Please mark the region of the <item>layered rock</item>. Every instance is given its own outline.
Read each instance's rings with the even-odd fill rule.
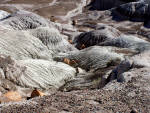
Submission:
[[[80,52],[69,53],[68,55],[66,54],[58,54],[58,56],[54,58],[54,59],[58,61],[62,61],[72,66],[75,66],[77,70],[77,76],[76,76],[72,79],[66,82],[66,84],[59,89],[65,91],[66,91],[89,89],[101,88],[105,86],[108,82],[107,78],[115,67],[119,65],[119,63],[123,60],[125,56],[132,56],[135,54],[137,54],[137,52],[132,50],[123,48],[124,49],[119,48],[107,47],[102,47],[94,46],[78,51]],[[81,70],[84,69],[86,70]],[[125,68],[124,66],[123,68]]]
[[[74,60],[73,61],[72,65],[83,68],[83,69],[88,70],[95,70],[99,69],[104,68],[112,64],[112,65],[116,63],[121,61],[123,59],[123,55],[118,54],[114,52],[112,48],[93,46],[94,47],[87,48],[80,51],[74,51],[66,53],[63,54],[63,53],[58,54],[54,59],[58,61],[64,61],[64,58],[66,58],[70,60]]]
[[[99,25],[98,27],[97,25],[97,30],[95,30],[87,32],[82,33],[76,37],[75,37],[74,41],[73,41],[75,45],[78,49],[82,49],[83,44],[85,47],[93,46],[98,44],[102,44],[101,43],[106,41],[111,40],[120,36],[121,34],[121,32],[114,28],[110,26],[104,25]]]
[[[45,27],[39,27],[39,28],[32,30],[29,31],[31,35],[32,35],[41,40],[44,45],[47,46],[48,50],[51,51],[52,55],[53,55],[60,52],[66,52],[74,50],[76,50],[64,37],[64,36],[60,34],[60,33],[57,29],[53,28]]]
[[[39,112],[41,113],[46,112],[50,112],[54,113],[59,112],[84,112],[88,113],[93,112],[103,113],[126,112],[135,112],[133,111],[140,112],[149,112],[150,98],[149,92],[150,90],[150,78],[149,74],[150,72],[149,68],[145,68],[137,69],[136,68],[130,71],[130,72],[136,76],[126,83],[118,83],[117,81],[113,81],[105,86],[103,89],[96,90],[84,90],[68,92],[57,92],[51,95],[40,98],[36,98],[29,101],[19,102],[8,104],[1,104],[0,107],[1,105],[0,111],[3,112],[10,112],[15,113],[19,111],[20,112],[27,113],[32,111],[35,112]]]
[[[118,38],[116,38],[105,42],[98,45],[105,46],[112,46],[124,48],[128,48],[134,50],[138,51],[136,52],[141,52],[145,51],[150,50],[150,43],[149,42],[144,40],[131,35],[122,35]]]
[[[32,59],[30,58],[37,59],[49,59],[53,56],[50,55],[52,55],[46,46],[38,39],[29,34],[30,33],[19,31],[13,31],[5,30],[1,30],[0,33],[1,31],[0,40],[0,47],[1,49],[0,54],[2,54],[13,57],[15,59]]]
[[[18,11],[14,13],[13,13],[6,18],[1,21],[0,20],[0,24],[10,29],[19,30],[35,29],[36,28],[42,26],[48,26],[48,21],[42,17],[34,13],[26,11],[20,10],[22,11]]]
[[[1,68],[1,73],[0,77],[1,79],[5,79],[10,81],[14,84],[18,86],[29,88],[38,88],[45,89],[54,88],[58,88],[64,84],[65,84],[65,81],[74,77],[76,73],[76,70],[73,68],[63,63],[58,63],[53,61],[41,60],[35,60],[31,59],[27,60],[14,60],[9,57],[1,56],[0,62]]]
[[[149,14],[150,8],[148,7],[150,7],[148,2],[138,1],[140,2],[133,2],[126,4],[120,6],[115,9],[114,8],[113,14],[117,12],[119,12],[120,16],[123,15],[121,16],[127,17],[124,19],[127,19],[139,21],[143,21],[148,20],[149,17],[150,19],[150,12]]]
[[[66,0],[41,1],[40,4],[35,1],[14,0],[10,1],[1,2],[0,6],[4,5],[4,3],[20,3],[18,9],[26,7],[30,11],[33,7],[33,11],[43,15],[53,21],[53,23],[35,14],[25,11],[21,11],[12,14],[6,18],[2,19],[0,23],[1,27],[0,28],[0,44],[1,51],[0,53],[5,55],[0,56],[0,92],[5,93],[11,90],[15,91],[18,90],[27,93],[29,92],[24,89],[28,88],[31,90],[35,88],[43,89],[54,94],[40,98],[37,98],[26,101],[8,104],[0,104],[0,112],[21,112],[20,109],[24,112],[78,112],[90,113],[95,112],[131,112],[136,111],[149,113],[149,96],[150,98],[149,91],[149,70],[150,62],[149,53],[150,45],[149,41],[146,37],[149,33],[148,27],[144,29],[143,22],[134,22],[128,21],[136,19],[139,21],[144,21],[144,25],[149,23],[149,9],[148,0],[141,0],[138,2],[132,2],[136,0],[94,0],[92,5],[99,10],[111,9],[106,11],[90,11],[84,10],[83,14],[78,15],[77,14],[81,13],[83,7],[86,3],[86,0],[81,1],[81,0],[76,1]],[[84,49],[82,50],[78,50],[74,48],[74,45],[69,44],[67,40],[71,41],[74,37],[74,34],[78,34],[78,30],[82,32],[88,31],[79,35],[75,38],[74,43],[78,49]],[[58,90],[69,91],[71,92],[51,92],[50,88],[55,88]],[[120,20],[116,21],[115,16],[119,18],[123,16],[124,21]],[[77,15],[72,21],[70,19],[73,15]],[[108,25],[100,25],[100,23],[104,23]],[[28,3],[22,7],[24,2]],[[62,22],[63,23],[54,23],[57,21]],[[9,4],[5,4],[5,6],[10,6]],[[82,90],[80,91],[71,91],[73,90]],[[9,32],[7,28],[11,29]],[[25,30],[23,31],[16,31],[18,30]],[[33,92],[39,90],[35,89]],[[29,7],[30,2],[32,5]],[[75,6],[71,4],[76,4]],[[132,110],[134,108],[137,110]]]
[[[120,82],[129,82],[127,81],[132,80],[130,79],[134,77],[137,75],[130,76],[130,72],[127,72],[134,68],[141,68],[150,67],[150,61],[149,63],[150,55],[150,51],[148,51],[140,54],[138,54],[130,58],[123,61],[113,70],[108,78],[108,82],[114,79],[116,79]],[[129,73],[129,77],[128,75]]]

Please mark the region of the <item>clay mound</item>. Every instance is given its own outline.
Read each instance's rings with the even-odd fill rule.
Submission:
[[[15,59],[32,59],[30,58],[37,59],[49,59],[51,58],[51,54],[47,47],[38,39],[29,34],[30,33],[19,31],[15,31],[1,30],[0,33],[1,33],[0,38],[0,50],[1,48],[0,54],[2,54],[10,56],[14,58]]]
[[[74,77],[76,72],[76,70],[68,65],[67,65],[63,63],[58,63],[53,61],[41,60],[32,60],[34,59],[26,60],[17,60],[19,61],[14,60],[9,57],[7,57],[1,56],[0,59],[1,73],[0,75],[2,79],[6,79],[10,81],[14,84],[18,86],[29,88],[40,88],[45,89],[54,88],[58,88],[64,84],[66,83],[64,82]]]
[[[105,42],[98,45],[105,46],[113,46],[123,48],[127,48],[138,51],[138,52],[142,52],[148,50],[150,50],[150,43],[144,40],[131,35],[122,35],[118,38],[116,38]]]
[[[57,55],[54,59],[58,61],[64,61],[65,57],[66,58],[70,60],[75,62],[72,63],[74,64],[72,65],[80,67],[86,70],[94,70],[104,68],[110,66],[108,65],[113,65],[119,62],[123,59],[123,55],[115,53],[116,52],[112,51],[112,48],[106,47],[92,46],[94,47],[90,47],[79,51],[74,51],[66,53],[61,53]]]
[[[94,46],[78,51],[80,52],[69,53],[68,55],[64,54],[58,54],[61,56],[55,57],[55,60],[60,61],[62,61],[72,66],[78,67],[77,70],[77,76],[76,76],[72,79],[66,82],[66,84],[59,89],[62,91],[83,90],[84,89],[95,89],[104,87],[107,83],[107,78],[112,70],[117,66],[118,66],[125,56],[128,56],[136,54],[136,51],[131,51],[133,50],[123,48],[107,47],[102,47]],[[86,71],[83,70],[79,68],[80,67],[86,70]]]
[[[74,46],[73,48],[73,45],[72,45],[65,39],[63,35],[62,36],[58,30],[54,28],[44,27],[39,27],[39,28],[32,30],[28,31],[31,32],[29,33],[41,40],[44,45],[48,47],[47,48],[52,52],[50,53],[55,54],[59,52],[65,52],[69,51],[76,50]]]
[[[66,81],[74,77],[76,72],[77,71],[73,68],[63,63],[59,63],[50,61],[40,60],[22,60],[24,61],[20,61],[17,63],[26,67],[26,70],[23,75],[19,75],[21,79],[14,82],[18,83],[19,80],[21,87],[22,86],[38,88],[48,89],[49,88],[58,88],[64,84],[65,84]],[[17,78],[18,78],[18,76],[14,77]]]
[[[3,21],[0,21],[0,24],[10,29],[19,30],[35,29],[36,28],[42,26],[48,26],[48,21],[42,17],[38,15],[31,12],[21,10],[21,11],[16,12],[7,17],[8,18],[3,19]]]
[[[114,28],[110,26],[105,25],[101,25],[99,26],[98,26],[97,30],[92,31],[88,32],[81,33],[81,34],[76,37],[75,38],[73,42],[78,49],[81,49],[83,44],[85,47],[93,46],[101,43],[112,39],[115,38],[119,37],[121,34],[121,32]]]

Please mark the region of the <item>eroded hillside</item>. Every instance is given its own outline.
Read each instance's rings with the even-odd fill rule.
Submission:
[[[150,2],[147,0],[31,0],[1,0],[0,3],[0,96],[0,112],[5,113],[31,113],[29,112],[38,113],[108,113],[149,113],[150,109],[150,41]]]

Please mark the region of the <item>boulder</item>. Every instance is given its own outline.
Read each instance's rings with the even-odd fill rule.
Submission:
[[[39,90],[35,89],[36,90],[33,90],[31,94],[31,98],[38,97],[40,96],[41,97],[45,95],[44,93]]]
[[[130,71],[128,70],[132,69],[132,66],[133,62],[129,60],[125,59],[127,60],[122,61],[115,69],[114,68],[108,77],[106,81],[108,82],[106,83],[108,83],[113,80],[117,79],[119,83],[120,82],[125,82],[126,81],[123,75],[121,75],[125,72]]]
[[[78,49],[82,49],[83,44],[85,47],[93,46],[109,40],[111,40],[120,36],[121,34],[122,33],[118,30],[110,26],[102,24],[101,24],[97,26],[97,30],[95,30],[87,32],[81,33],[80,35],[76,36],[73,42]]]

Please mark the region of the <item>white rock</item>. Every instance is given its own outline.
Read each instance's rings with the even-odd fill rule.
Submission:
[[[48,21],[42,17],[34,13],[26,11],[21,10],[12,14],[7,18],[2,21],[0,21],[0,25],[2,25],[10,29],[19,30],[35,29],[36,28],[42,26],[48,26],[50,25]]]
[[[32,30],[29,31],[31,35],[35,36],[36,37],[41,40],[44,45],[47,46],[47,47],[52,54],[55,54],[59,52],[66,52],[74,50],[76,50],[75,47],[74,47],[65,39],[63,35],[62,36],[58,30],[54,28],[44,27],[39,27],[39,28]]]
[[[40,60],[36,59],[22,60],[14,60],[9,57],[0,57],[0,66],[5,74],[0,77],[4,76],[3,77],[3,78],[13,82],[13,84],[23,87],[30,88],[40,88],[44,89],[53,88],[58,88],[65,84],[66,81],[69,80],[75,76],[76,72],[76,70],[68,65],[63,63],[53,62],[55,61]]]
[[[1,10],[0,11],[0,20],[4,19],[5,18],[10,15],[8,12]]]
[[[74,65],[82,68],[88,70],[92,70],[92,69],[94,70],[104,68],[110,65],[114,63],[117,63],[124,59],[123,56],[124,55],[118,54],[110,47],[105,47],[93,46],[79,51],[73,51],[66,53],[62,53],[58,54],[58,57],[56,54],[55,60],[61,61],[65,58],[67,58],[71,60],[75,60],[76,63]]]
[[[46,46],[38,39],[29,34],[30,33],[19,31],[14,31],[4,30],[0,30],[0,35],[1,33],[0,38],[0,54],[2,54],[13,57],[15,59],[32,59],[30,58],[37,59],[50,59],[52,57],[50,52]]]

